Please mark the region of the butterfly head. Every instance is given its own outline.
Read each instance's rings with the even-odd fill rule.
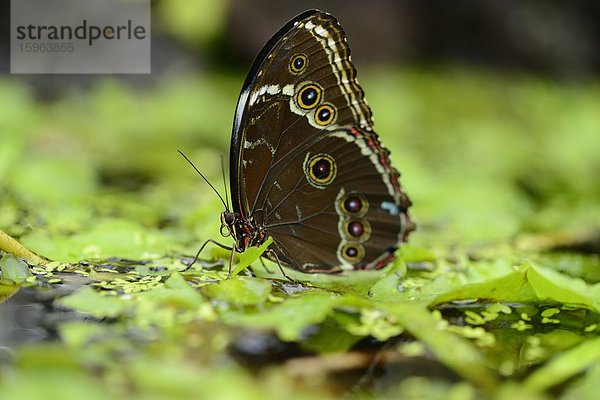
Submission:
[[[259,246],[266,240],[267,236],[264,228],[256,225],[256,224],[253,218],[245,219],[238,213],[227,210],[222,212],[220,217],[221,221],[220,233],[224,237],[232,236],[235,243],[234,245],[237,252],[243,252],[248,248],[252,246]]]
[[[234,213],[228,210],[221,213],[221,223],[220,232],[223,237],[228,237],[235,233],[235,225],[236,219]]]

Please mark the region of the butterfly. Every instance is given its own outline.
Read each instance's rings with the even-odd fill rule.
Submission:
[[[372,114],[357,80],[345,34],[335,17],[319,10],[308,10],[291,20],[271,38],[257,56],[243,85],[235,113],[230,151],[230,183],[232,207],[221,214],[221,235],[234,237],[233,254],[264,243],[269,236],[274,240],[263,255],[282,266],[309,273],[333,273],[351,270],[380,269],[394,259],[395,250],[415,227],[407,212],[411,203],[398,181],[399,173],[391,164],[388,150],[383,147],[373,129]]]

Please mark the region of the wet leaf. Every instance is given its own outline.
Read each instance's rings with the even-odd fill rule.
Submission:
[[[202,288],[202,292],[207,296],[215,301],[236,306],[253,305],[257,305],[265,302],[271,292],[271,283],[268,281],[245,277],[237,277],[206,285]]]
[[[485,281],[480,283],[470,284],[449,291],[437,297],[430,305],[435,305],[455,300],[472,299],[501,302],[519,302],[523,303],[534,302],[539,302],[576,305],[586,307],[600,313],[600,299],[597,288],[591,287],[581,280],[573,278],[539,267],[534,266],[529,263],[525,263],[509,274],[499,278]]]
[[[195,289],[187,282],[183,278],[179,273],[175,272],[170,275],[163,285],[159,285],[151,290],[143,292],[136,296],[137,301],[143,300],[153,303],[154,307],[158,308],[162,306],[168,306],[180,309],[197,309],[205,305],[206,301],[199,292]]]
[[[327,316],[331,314],[334,308],[339,305],[344,303],[343,299],[333,294],[321,291],[314,290],[300,293],[297,297],[291,298],[280,304],[276,304],[269,308],[260,312],[252,313],[230,313],[223,316],[224,321],[232,324],[255,328],[271,328],[275,330],[282,340],[291,341],[300,339],[302,331],[313,324],[323,322]]]
[[[482,387],[492,389],[498,384],[497,380],[490,370],[485,366],[482,356],[473,345],[454,334],[440,329],[440,321],[435,318],[424,307],[398,303],[382,305],[381,307],[396,317],[401,325],[416,338],[424,342],[435,355],[446,365],[465,378]]]
[[[335,290],[346,290],[361,295],[367,294],[373,285],[377,284],[381,279],[389,278],[389,282],[397,282],[404,274],[406,267],[401,259],[397,259],[380,270],[358,271],[347,271],[337,274],[306,273],[290,269],[284,267],[286,274],[292,279],[319,288]],[[255,268],[255,272],[259,277],[274,279],[281,279],[282,275],[277,265],[273,263],[269,263],[270,272],[260,267]]]
[[[21,283],[25,282],[27,278],[31,275],[28,264],[12,255],[8,254],[0,258],[0,277],[7,280],[11,281],[15,283]]]
[[[85,287],[72,294],[58,300],[58,302],[64,306],[74,309],[80,312],[89,314],[94,317],[99,318],[113,318],[122,314],[128,306],[127,302],[115,296],[103,295],[98,292],[91,287]]]

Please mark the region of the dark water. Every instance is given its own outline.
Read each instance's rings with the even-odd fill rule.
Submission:
[[[7,300],[0,304],[0,361],[5,362],[11,357],[13,349],[21,345],[44,341],[58,340],[57,327],[60,323],[68,320],[83,319],[82,315],[76,312],[57,307],[54,302],[57,297],[65,295],[78,288],[73,285],[62,285],[55,288],[23,288]]]

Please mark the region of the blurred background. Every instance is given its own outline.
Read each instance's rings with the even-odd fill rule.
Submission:
[[[414,206],[409,210],[419,226],[403,249],[414,259],[402,284],[385,279],[378,290],[394,299],[426,300],[432,294],[506,275],[526,259],[564,274],[549,275],[556,284],[532,286],[596,307],[600,277],[600,2],[591,0],[428,0],[315,1],[237,0],[157,0],[152,2],[152,73],[147,75],[9,75],[9,1],[0,1],[0,228],[39,254],[66,263],[77,273],[59,273],[65,264],[36,270],[37,286],[17,290],[5,275],[10,258],[4,258],[0,289],[0,391],[10,399],[59,397],[66,387],[88,398],[104,398],[101,391],[149,393],[146,398],[200,397],[204,393],[240,393],[222,398],[313,398],[296,388],[334,384],[340,394],[374,382],[377,390],[393,388],[409,375],[440,398],[477,398],[478,392],[430,384],[448,373],[453,383],[457,376],[443,365],[463,365],[469,378],[494,367],[511,394],[527,370],[552,381],[557,394],[578,381],[579,374],[563,384],[561,380],[585,367],[567,365],[598,342],[562,356],[559,352],[585,340],[597,340],[597,314],[566,305],[558,317],[552,295],[540,302],[543,320],[533,332],[514,328],[510,321],[527,322],[538,310],[529,306],[484,327],[498,337],[497,345],[480,344],[481,362],[450,337],[436,348],[458,349],[462,356],[437,359],[406,334],[386,343],[368,364],[363,377],[354,370],[355,357],[335,362],[351,373],[347,380],[326,372],[332,361],[295,364],[301,379],[258,373],[252,369],[280,363],[309,351],[345,347],[350,331],[355,338],[374,334],[379,341],[402,332],[397,320],[367,308],[353,315],[346,305],[325,318],[320,299],[288,283],[236,278],[205,285],[222,270],[207,262],[201,276],[193,274],[164,286],[154,279],[181,268],[182,255],[193,255],[207,238],[219,240],[220,201],[176,151],[183,150],[222,192],[221,156],[228,157],[233,115],[241,87],[253,59],[271,35],[297,14],[313,6],[334,14],[345,29],[359,79],[374,114],[375,128],[388,150]],[[450,309],[445,318],[475,344],[483,330],[470,303],[460,302],[471,315]],[[253,314],[261,321],[301,330],[297,340],[261,333],[252,328]],[[431,319],[415,318],[413,324],[435,341],[444,331],[440,314]],[[71,298],[76,314],[53,300],[85,285],[82,297]],[[597,393],[598,364],[586,375],[588,393]],[[546,324],[544,311],[554,318],[569,315],[560,325]],[[380,345],[365,336],[364,348],[378,351]],[[400,357],[386,356],[400,344],[407,345]],[[236,369],[239,362],[252,370],[252,378]],[[591,286],[570,282],[567,276],[582,278]],[[512,293],[512,279],[497,291]],[[118,296],[100,296],[90,286]],[[15,374],[4,366],[19,361]],[[548,359],[550,368],[542,370],[539,363]],[[290,325],[290,310],[299,317]],[[265,386],[269,397],[254,389]],[[568,392],[566,398],[584,398]]]
[[[152,34],[153,44],[152,75],[139,80],[148,83],[172,73],[196,73],[221,69],[244,72],[266,40],[285,22],[306,9],[317,8],[330,12],[340,19],[351,40],[357,64],[361,66],[372,64],[433,65],[447,63],[483,67],[506,71],[524,71],[569,79],[583,79],[591,77],[600,72],[600,55],[598,51],[600,6],[592,0],[577,0],[573,2],[521,0],[479,2],[468,0],[459,7],[450,0],[433,0],[425,3],[414,0],[376,0],[368,4],[338,0],[324,1],[293,1],[282,3],[270,0],[251,1],[247,0],[154,0],[152,4]],[[9,71],[9,36],[5,34],[0,42],[0,66],[5,73]],[[0,4],[0,23],[7,34],[10,23],[10,3]],[[43,85],[55,79],[40,79],[37,90],[40,96],[53,97],[62,92],[54,90],[43,91]],[[80,85],[97,77],[70,79],[63,77],[62,81]]]
[[[252,60],[272,34],[295,15],[313,6],[334,14],[345,29],[361,83],[374,114],[376,128],[402,175],[402,182],[414,203],[412,212],[420,227],[410,240],[418,244],[503,241],[530,232],[587,232],[598,227],[600,191],[598,183],[600,136],[600,3],[590,0],[564,1],[506,0],[452,2],[447,0],[306,1],[230,0],[158,0],[152,2],[152,74],[146,75],[9,75],[9,2],[0,3],[0,24],[5,32],[0,41],[0,227],[48,257],[65,260],[114,255],[136,257],[194,250],[200,240],[218,236],[219,201],[176,152],[180,148],[220,187],[220,155],[228,155],[233,115],[239,91]],[[121,231],[129,240],[98,242],[99,237]]]

